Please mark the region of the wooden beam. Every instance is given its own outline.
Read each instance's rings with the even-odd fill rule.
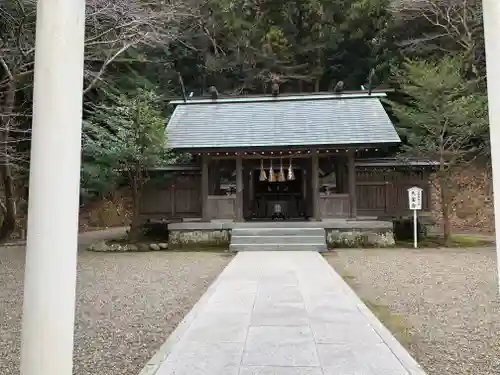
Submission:
[[[258,157],[267,157],[271,156],[278,157],[295,156],[300,155],[307,156],[311,154],[313,150],[318,151],[322,154],[338,155],[345,154],[350,150],[355,150],[356,152],[385,150],[389,147],[399,143],[376,144],[360,143],[358,144],[329,144],[319,145],[297,146],[277,146],[247,147],[228,147],[222,148],[208,147],[186,148],[179,148],[174,151],[181,152],[201,155],[205,153],[211,156],[229,156],[233,157],[239,153],[243,154],[244,158],[251,156]]]
[[[348,153],[348,178],[350,210],[350,218],[357,218],[357,207],[356,184],[356,180],[355,159],[355,155],[352,151]]]
[[[202,210],[202,221],[210,221],[210,214],[208,211],[209,181],[209,157],[205,153],[202,157],[201,180],[201,188]]]
[[[321,220],[319,208],[319,157],[318,153],[314,152],[313,151],[311,159],[311,176],[312,196],[313,220]]]
[[[236,222],[240,222],[244,221],[243,214],[243,172],[242,157],[240,153],[236,157]]]
[[[274,153],[273,155],[265,154],[266,155],[249,153],[241,157],[246,160],[249,159],[258,160],[262,159],[267,160],[271,159],[275,160],[282,159],[280,158],[286,159],[291,157],[294,159],[302,159],[311,157],[311,153],[307,153],[293,154],[284,153],[280,155],[279,153]],[[223,153],[218,154],[213,154],[212,158],[215,160],[234,159],[236,155],[232,154],[226,155]],[[328,153],[323,155],[329,155]]]

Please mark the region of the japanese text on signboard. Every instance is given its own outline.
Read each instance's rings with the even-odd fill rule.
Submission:
[[[409,198],[409,209],[412,210],[421,210],[422,208],[422,189],[418,187],[413,187],[409,189],[408,188]]]

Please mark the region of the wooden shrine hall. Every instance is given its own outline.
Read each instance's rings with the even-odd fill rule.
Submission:
[[[168,147],[174,150],[192,154],[199,169],[184,187],[191,192],[170,197],[173,203],[184,207],[185,217],[198,217],[205,221],[224,219],[237,221],[260,220],[321,220],[327,218],[357,218],[357,207],[355,161],[367,155],[375,156],[381,150],[400,143],[400,139],[380,100],[385,92],[354,92],[248,97],[231,97],[193,98],[171,101],[175,108],[166,128]]]

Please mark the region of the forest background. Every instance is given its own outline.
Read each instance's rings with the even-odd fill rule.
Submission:
[[[284,93],[330,91],[341,82],[344,90],[358,90],[370,81],[373,86],[396,89],[385,104],[403,139],[399,156],[433,158],[441,163],[434,180],[438,188],[438,216],[454,226],[460,204],[475,212],[476,219],[466,225],[487,230],[492,214],[483,27],[481,0],[87,0],[86,21],[84,110],[82,164],[81,229],[127,224],[134,211],[143,182],[142,169],[176,162],[183,158],[164,149],[164,126],[171,112],[167,99],[184,95],[204,96],[212,85],[223,95],[270,94],[272,83],[278,82]],[[35,36],[36,0],[9,0],[0,5],[0,241],[23,236],[27,209]],[[123,189],[123,175],[116,170],[126,171],[129,189]],[[184,93],[179,82],[179,75],[184,79]]]

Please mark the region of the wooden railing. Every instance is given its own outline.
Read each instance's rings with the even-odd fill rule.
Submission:
[[[349,194],[331,194],[333,195],[320,194],[319,202],[320,214],[322,218],[327,218],[348,217],[350,212],[349,198]]]
[[[235,219],[236,215],[236,195],[209,195],[207,203],[208,214],[211,219]]]

